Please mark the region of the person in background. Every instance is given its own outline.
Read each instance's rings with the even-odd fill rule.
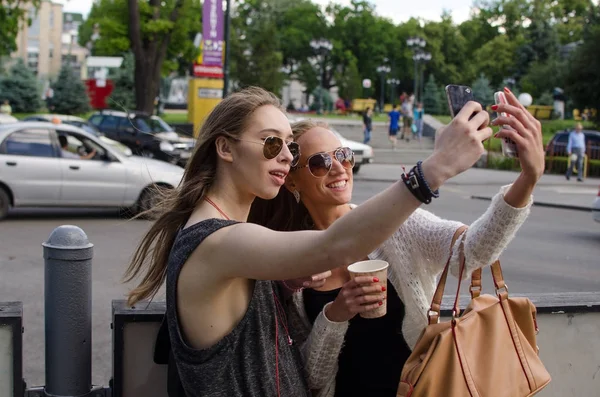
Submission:
[[[413,112],[413,123],[416,127],[416,131],[414,131],[414,136],[415,134],[419,143],[421,142],[423,126],[423,121],[424,111],[423,106],[421,102],[418,102],[416,107]]]
[[[569,180],[574,170],[575,165],[577,166],[578,176],[577,181],[582,182],[583,180],[583,162],[586,149],[585,136],[582,131],[583,127],[581,123],[577,123],[574,131],[570,132],[566,150],[569,157],[571,157],[570,165],[565,175],[566,179]]]
[[[393,150],[396,150],[397,140],[397,134],[399,129],[400,117],[400,112],[398,111],[398,107],[395,103],[392,110],[388,115],[389,129],[389,138],[391,142]]]
[[[67,136],[63,135],[58,136],[61,149],[61,157],[69,159],[78,159],[85,160],[92,159],[96,154],[96,150],[92,149],[88,154],[81,156],[68,150],[68,141]]]
[[[405,139],[408,143],[410,141],[412,121],[413,115],[413,100],[414,96],[405,97],[402,103],[402,111],[403,125],[401,139]]]
[[[368,144],[371,139],[372,125],[372,115],[373,113],[371,108],[367,107],[363,115],[364,136],[364,140],[363,143]]]
[[[12,108],[8,100],[4,100],[3,104],[1,105],[0,106],[0,113],[2,114],[11,115],[12,113]]]

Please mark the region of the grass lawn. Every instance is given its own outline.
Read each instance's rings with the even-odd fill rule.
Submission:
[[[161,118],[166,122],[170,124],[180,124],[189,123],[188,119],[187,118],[187,112],[181,113],[182,112],[176,113],[171,113],[167,111],[161,115]]]

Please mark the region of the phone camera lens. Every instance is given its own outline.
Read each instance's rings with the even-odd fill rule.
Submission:
[[[467,92],[465,93],[471,93],[471,91],[468,87],[465,91]]]

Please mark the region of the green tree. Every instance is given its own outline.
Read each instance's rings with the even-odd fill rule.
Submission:
[[[439,87],[439,96],[440,106],[439,111],[440,109],[440,115],[450,115],[450,111],[448,103],[447,96],[445,90],[445,85],[444,87],[443,85]]]
[[[135,109],[134,82],[134,58],[132,53],[126,53],[120,68],[115,72],[113,76],[110,76],[114,84],[114,88],[108,100],[109,106],[127,110]]]
[[[478,79],[472,84],[473,95],[476,101],[480,103],[484,108],[494,102],[494,92],[487,77],[482,73]]]
[[[470,57],[465,56],[468,50],[469,44],[456,25],[454,24],[450,15],[444,14],[442,18],[441,22],[427,22],[423,28],[427,45],[426,50],[431,53],[432,57],[431,61],[427,64],[427,68],[434,74],[437,80],[449,84],[465,84],[471,81],[476,77],[474,65]]]
[[[17,50],[16,40],[19,30],[23,23],[30,25],[32,21],[35,17],[35,13],[41,4],[41,0],[3,0],[0,9],[0,56],[9,55]]]
[[[442,110],[443,102],[441,100],[439,93],[439,89],[434,76],[430,75],[427,82],[424,87],[423,100],[423,105],[424,109],[427,113],[435,115],[439,115],[443,114],[443,108]]]
[[[200,0],[152,0],[141,2],[134,0],[101,0],[94,4],[86,21],[80,28],[80,44],[84,45],[93,41],[92,53],[96,55],[113,56],[120,56],[131,49],[135,58],[135,87],[136,109],[152,113],[155,98],[158,94],[161,75],[174,71],[185,71],[199,52],[193,45],[193,38],[197,32],[201,32],[201,22],[202,10]],[[99,36],[93,35],[96,30]]]
[[[519,42],[514,40],[511,41],[507,35],[502,34],[495,37],[478,48],[474,53],[472,58],[477,66],[477,70],[489,77],[491,85],[495,87],[499,86],[505,77],[512,75],[516,58],[515,52]]]
[[[50,105],[55,113],[71,115],[84,113],[90,111],[90,103],[85,86],[79,77],[75,75],[73,69],[65,64],[61,69],[57,80],[52,86],[54,92],[54,96],[50,101]]]
[[[285,77],[282,71],[283,56],[280,50],[276,21],[276,3],[269,0],[248,0],[241,3],[237,9],[233,22],[231,40],[231,63],[232,76],[240,87],[255,85],[276,93],[280,93]]]
[[[556,56],[555,56],[545,61],[536,61],[532,62],[526,74],[521,78],[520,85],[522,91],[530,93],[534,99],[539,98],[543,93],[552,91],[556,87],[563,87],[564,83],[564,77],[567,71],[567,62],[560,59]]]
[[[339,97],[349,100],[351,100],[360,96],[362,89],[362,83],[358,69],[356,60],[354,57],[347,66],[340,66],[334,77],[338,87],[338,93]]]
[[[534,99],[534,104],[539,105],[549,106],[553,105],[554,101],[553,96],[551,92],[545,92],[541,94],[537,100]]]
[[[598,109],[596,122],[600,125],[600,79],[598,79],[598,70],[600,70],[600,5],[592,8],[588,17],[588,22],[584,27],[583,42],[576,50],[571,59],[568,71],[565,78],[566,86],[566,92],[572,99],[575,106],[581,109],[588,107]]]
[[[40,91],[36,77],[25,64],[23,60],[19,58],[12,67],[7,75],[0,77],[0,100],[9,100],[13,113],[29,113],[38,111],[42,106]]]

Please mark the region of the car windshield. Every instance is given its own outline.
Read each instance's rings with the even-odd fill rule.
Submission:
[[[173,131],[171,127],[161,119],[157,117],[147,118],[137,117],[135,119],[136,127],[143,132],[152,134],[157,133],[165,132],[169,132]]]

